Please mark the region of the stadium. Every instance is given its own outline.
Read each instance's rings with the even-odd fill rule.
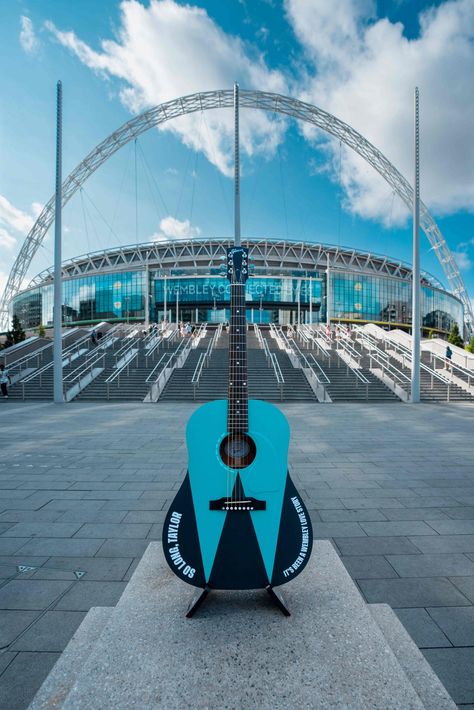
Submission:
[[[160,322],[166,317],[167,321],[226,322],[229,316],[229,285],[223,274],[223,257],[230,240],[195,238],[191,239],[162,241],[109,249],[76,257],[63,264],[63,322],[65,326],[90,325],[101,322]],[[301,323],[375,323],[383,327],[411,330],[411,266],[396,259],[333,245],[287,240],[251,239],[243,241],[250,250],[252,269],[246,288],[248,322],[283,325]],[[461,327],[464,321],[463,303],[430,274],[422,273],[422,323],[425,336],[430,331],[442,335],[448,333],[455,322]],[[12,313],[18,316],[25,330],[52,325],[53,295],[53,269],[49,268],[38,275],[12,299]]]

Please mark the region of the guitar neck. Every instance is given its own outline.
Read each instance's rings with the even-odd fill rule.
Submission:
[[[230,318],[229,343],[229,375],[228,398],[228,433],[245,433],[248,429],[247,344],[245,298],[245,284],[239,283],[231,283]]]

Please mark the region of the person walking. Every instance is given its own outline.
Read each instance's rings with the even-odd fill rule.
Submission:
[[[8,384],[11,384],[11,379],[9,375],[8,370],[6,369],[4,364],[0,364],[0,382],[1,392],[4,398],[8,398]]]
[[[91,333],[91,338],[92,346],[95,347],[97,343],[97,334],[94,328]]]
[[[445,360],[445,369],[448,370],[450,369],[453,352],[449,345],[446,347]]]

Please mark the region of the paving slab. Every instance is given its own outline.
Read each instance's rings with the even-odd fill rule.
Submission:
[[[451,645],[446,636],[424,608],[395,608],[394,611],[408,632],[419,648],[423,648],[446,647]]]
[[[470,602],[448,579],[437,577],[439,578],[393,579],[381,579],[359,580],[359,585],[368,603],[388,603],[392,608],[399,607],[458,606],[469,606]]]
[[[454,648],[449,648],[425,649],[422,652],[430,664],[453,699],[456,704],[474,703],[474,648]]]
[[[472,576],[474,580],[474,562],[465,555],[453,553],[449,554],[425,554],[416,558],[412,555],[388,555],[386,559],[396,571],[400,577],[429,577],[452,576]]]
[[[453,646],[474,646],[474,606],[462,608],[456,607],[448,607],[428,608],[427,611],[443,632],[447,637]]]

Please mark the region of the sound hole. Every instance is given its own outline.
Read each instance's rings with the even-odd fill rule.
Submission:
[[[256,447],[254,441],[245,433],[238,434],[228,434],[222,441],[220,445],[220,455],[224,463],[231,468],[238,469],[244,468],[250,465],[256,457]]]

